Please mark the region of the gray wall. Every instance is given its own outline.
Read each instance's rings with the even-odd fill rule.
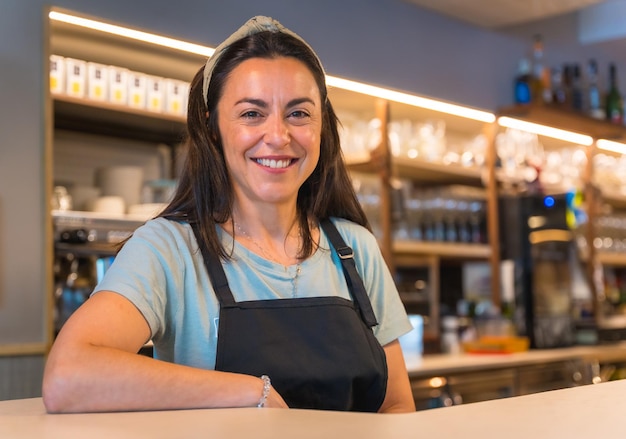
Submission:
[[[497,34],[472,27],[411,6],[399,0],[320,0],[308,2],[269,0],[247,1],[193,0],[107,1],[55,0],[55,5],[103,19],[191,41],[215,45],[252,15],[261,14],[274,16],[308,40],[317,50],[329,73],[492,110],[510,103],[510,86],[518,59],[527,47],[528,36]],[[0,0],[0,341],[0,345],[46,342],[48,321],[45,313],[47,262],[51,244],[47,222],[46,192],[51,178],[49,168],[51,151],[47,151],[44,78],[47,73],[45,15],[46,0]],[[31,381],[33,386],[13,386],[19,390],[0,389],[0,399],[37,394],[39,378],[29,371],[40,369],[35,366],[29,368],[3,367],[16,373],[17,382]],[[19,361],[15,358],[0,356],[0,362]]]

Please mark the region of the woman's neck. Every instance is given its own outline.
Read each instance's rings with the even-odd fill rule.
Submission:
[[[233,209],[230,225],[224,224],[226,230],[233,235],[238,242],[250,250],[268,259],[286,266],[295,264],[299,262],[298,256],[302,245],[302,236],[295,207],[288,209],[284,208],[260,209],[248,207],[237,206]]]

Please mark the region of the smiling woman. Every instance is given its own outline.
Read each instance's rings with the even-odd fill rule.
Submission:
[[[302,39],[269,17],[255,17],[219,46],[191,83],[188,114],[188,154],[175,196],[161,215],[138,229],[125,243],[89,300],[64,325],[49,356],[42,392],[49,412],[136,410],[250,406],[381,412],[413,411],[414,405],[398,338],[412,329],[389,272],[355,194],[342,159],[335,113],[327,95],[324,71],[318,57]],[[155,359],[135,354],[148,339],[153,340]]]

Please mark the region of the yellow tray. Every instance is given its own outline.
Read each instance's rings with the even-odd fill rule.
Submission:
[[[508,336],[504,337],[492,336],[484,336],[475,341],[465,342],[461,345],[466,353],[471,353],[498,354],[504,354],[527,351],[529,348],[529,339],[526,337],[512,337]]]

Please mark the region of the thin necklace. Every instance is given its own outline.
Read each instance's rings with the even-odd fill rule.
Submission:
[[[265,258],[275,263],[283,266],[286,272],[288,271],[289,267],[283,264],[277,260],[268,252],[249,234],[235,221],[233,220],[236,229],[254,245],[261,253]],[[292,297],[297,297],[297,287],[298,281],[301,271],[301,265],[299,261],[295,268],[295,275],[291,278],[292,290]]]

